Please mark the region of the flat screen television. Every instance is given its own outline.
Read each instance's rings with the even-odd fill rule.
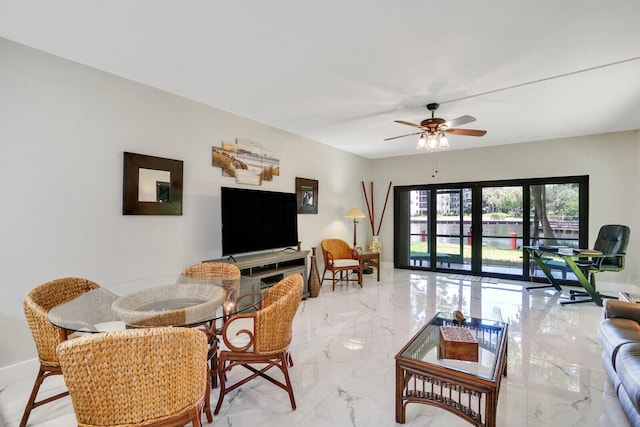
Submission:
[[[297,247],[298,241],[296,193],[290,193],[223,187],[221,191],[222,252],[224,256],[264,250],[291,247]]]

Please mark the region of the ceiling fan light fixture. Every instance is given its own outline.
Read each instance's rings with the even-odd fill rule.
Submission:
[[[437,150],[438,146],[438,139],[436,135],[430,132],[427,138],[427,149],[431,151]]]
[[[417,147],[418,150],[423,150],[427,148],[427,142],[424,133],[420,134],[420,135]]]
[[[440,133],[438,140],[438,148],[443,149],[445,149],[449,147],[449,144],[448,139],[444,133]]]
[[[440,105],[436,103],[429,103],[426,108],[431,112],[431,117],[423,120],[418,124],[402,120],[394,120],[394,122],[420,129],[419,131],[404,135],[397,136],[383,139],[386,141],[393,140],[410,136],[419,135],[419,139],[417,149],[422,150],[434,151],[446,149],[450,146],[446,133],[469,136],[480,137],[485,135],[488,131],[482,130],[457,128],[459,126],[476,121],[474,117],[466,115],[448,121],[442,118],[435,117],[435,112]]]

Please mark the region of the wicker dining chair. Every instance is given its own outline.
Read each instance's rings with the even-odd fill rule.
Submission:
[[[327,271],[332,273],[332,290],[335,290],[335,285],[338,280],[345,280],[347,283],[356,281],[362,288],[362,266],[355,251],[351,248],[347,242],[343,240],[334,238],[332,239],[326,239],[321,241],[321,248],[325,266],[322,278],[321,284],[324,282]],[[349,279],[349,275],[354,270],[357,274],[357,279]]]
[[[234,298],[238,298],[241,274],[239,268],[234,264],[223,262],[204,262],[189,266],[182,271],[182,276],[193,279],[202,280],[220,280],[224,288],[227,292],[227,299]]]
[[[63,342],[58,347],[58,354],[65,382],[70,394],[78,426],[155,426],[159,427],[182,426],[190,422],[195,427],[202,427],[202,413],[208,388],[207,363],[207,340],[205,334],[194,328],[159,327],[121,330],[84,336]]]
[[[232,264],[223,262],[205,262],[192,265],[184,269],[181,274],[184,278],[199,280],[220,280],[227,293],[226,297],[226,301],[232,301],[237,302],[239,295],[241,273],[238,267]],[[210,381],[212,389],[217,387],[217,355],[219,344],[217,336],[217,327],[214,320],[208,325],[209,351],[208,359],[210,362]]]
[[[45,379],[53,375],[61,375],[60,366],[56,351],[57,346],[67,338],[66,331],[51,324],[48,319],[48,311],[56,306],[71,300],[93,289],[100,288],[97,284],[89,280],[81,278],[62,278],[47,282],[31,290],[26,296],[23,302],[25,316],[36,346],[40,365],[31,394],[27,403],[19,427],[25,427],[31,412],[35,408],[68,395],[68,391],[62,392],[53,396],[37,401],[36,400],[40,387]]]
[[[293,364],[288,351],[292,338],[292,323],[302,298],[303,280],[301,274],[291,274],[270,288],[261,303],[260,309],[254,312],[233,315],[224,325],[221,336],[228,350],[221,350],[218,360],[218,372],[220,383],[220,395],[213,414],[218,414],[226,394],[240,387],[258,376],[267,380],[288,392],[292,408],[297,409],[287,366]],[[229,371],[241,365],[252,373],[231,385],[226,382]],[[265,373],[275,366],[284,374],[284,383]],[[243,343],[238,343],[234,338],[244,338]],[[238,331],[235,326],[235,322],[242,325]],[[253,364],[260,364],[261,368],[254,367]],[[236,329],[235,337],[230,333]]]

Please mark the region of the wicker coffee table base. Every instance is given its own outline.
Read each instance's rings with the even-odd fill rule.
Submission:
[[[400,393],[396,392],[396,422],[404,424],[406,420],[406,407],[408,403],[419,403],[436,406],[446,410],[477,426],[492,427],[496,426],[496,415],[498,403],[498,390],[496,386],[486,386],[470,384],[462,384],[454,379],[443,375],[432,375],[397,362],[396,367],[396,388],[401,387]],[[506,376],[506,365],[502,374]]]
[[[507,375],[506,350],[505,345],[500,372],[497,382],[489,381],[478,378],[469,378],[470,375],[442,367],[428,366],[409,360],[396,360],[396,423],[406,423],[406,404],[411,403],[418,403],[436,406],[446,410],[477,426],[486,427],[495,427],[500,378]]]

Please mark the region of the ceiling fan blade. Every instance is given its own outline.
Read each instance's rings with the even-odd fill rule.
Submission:
[[[460,126],[477,120],[473,117],[468,115],[465,115],[443,123],[443,126],[447,126],[449,128]]]
[[[444,132],[449,133],[455,135],[476,136],[484,136],[487,132],[488,131],[484,130],[462,129],[450,128]]]
[[[423,129],[425,128],[420,125],[416,124],[413,123],[400,120],[395,120],[394,122],[410,126]]]
[[[395,139],[402,138],[415,135],[418,135],[424,132],[417,132],[415,133],[414,133],[398,136],[387,138],[383,140],[386,141],[393,140]]]

